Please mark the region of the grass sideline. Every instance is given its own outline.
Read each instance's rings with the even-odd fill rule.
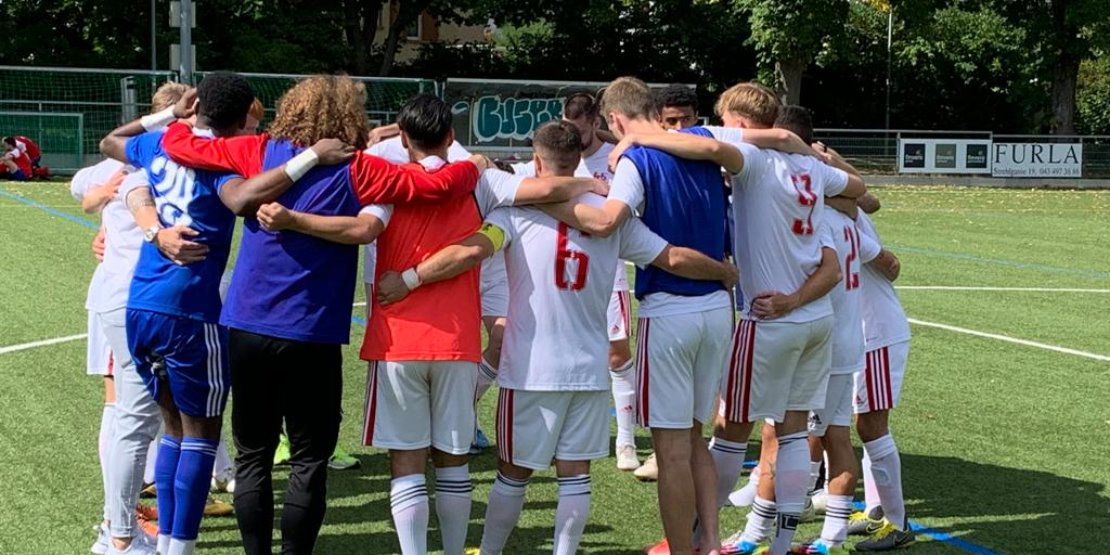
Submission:
[[[1084,552],[1110,541],[1110,466],[1110,364],[916,325],[903,403],[892,420],[902,455],[909,514],[916,522],[997,553]],[[877,190],[885,205],[875,220],[887,245],[903,257],[902,285],[1110,288],[1110,247],[1106,242],[1110,213],[1110,192],[1035,191],[892,187]],[[91,543],[102,497],[96,454],[96,436],[102,392],[99,380],[84,376],[84,342],[77,341],[0,355],[0,482],[8,486],[0,506],[0,553],[82,553]],[[92,230],[0,194],[0,254],[0,347],[85,332],[84,297],[94,264],[88,250]],[[1110,295],[1046,292],[904,290],[900,293],[910,317],[1108,355]],[[398,551],[389,520],[387,462],[384,452],[358,448],[365,367],[356,357],[362,327],[352,326],[352,345],[345,350],[345,421],[340,442],[362,460],[362,470],[331,473],[329,510],[317,552],[385,554]],[[635,553],[661,536],[653,488],[615,470],[611,459],[595,464],[593,509],[580,552],[605,555]],[[550,553],[556,486],[550,472],[534,478],[524,514],[506,552]],[[1,190],[86,220],[62,184],[0,184]],[[202,553],[241,553],[234,518],[206,519],[199,544]],[[473,461],[476,486],[469,543],[477,544],[496,457],[489,452]],[[959,548],[923,537],[913,553],[963,553]],[[722,533],[727,534],[743,524],[743,510],[722,512]],[[481,414],[485,430],[491,431],[495,395],[486,395]],[[819,523],[802,527],[799,538],[817,534]],[[278,470],[274,486],[283,487],[288,473]],[[439,546],[433,517],[430,548]],[[642,432],[638,437],[644,455],[649,444]],[[758,451],[753,441],[748,458]]]

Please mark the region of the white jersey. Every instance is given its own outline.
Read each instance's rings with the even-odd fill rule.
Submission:
[[[862,292],[863,296],[862,302],[865,342],[868,351],[910,340],[910,326],[902,306],[891,281],[880,272],[865,263],[861,271]],[[861,243],[874,243],[874,248],[881,248],[881,241],[876,229],[867,215],[861,212],[858,218],[858,227],[861,233]]]
[[[495,210],[485,221],[505,231],[505,252],[510,295],[508,320],[504,335],[498,383],[503,388],[538,391],[604,391],[609,389],[607,325],[607,309],[612,290],[611,281],[620,257],[642,265],[650,264],[668,244],[637,219],[630,219],[608,238],[584,234],[558,221],[536,208],[514,207]],[[582,196],[583,201],[599,207],[605,199],[592,193]]]
[[[861,241],[856,222],[844,214],[827,206],[822,225],[831,237],[837,251],[843,279],[833,287],[828,296],[833,308],[835,320],[832,339],[832,361],[831,374],[850,374],[865,368],[865,356],[862,311],[861,266],[877,257],[880,249],[870,240],[865,246]]]
[[[513,170],[513,174],[522,177],[536,177],[537,173],[534,160],[533,161],[510,164]],[[574,177],[594,177],[587,168],[584,162],[580,160],[579,164],[575,170]]]
[[[405,148],[400,137],[394,137],[377,143],[365,149],[365,153],[382,158],[394,164],[403,164],[411,162],[408,151]],[[455,141],[448,147],[448,160],[452,162],[460,161],[468,158],[471,154],[459,143]]]
[[[741,311],[744,319],[756,319],[750,313],[751,302],[759,294],[776,291],[790,293],[797,291],[821,263],[821,246],[819,228],[824,212],[824,197],[838,195],[847,187],[848,174],[811,157],[761,149],[742,143],[737,145],[745,157],[744,169],[733,178],[732,188],[734,220],[733,248],[737,265],[741,270],[740,287],[745,304]],[[832,306],[826,296],[798,308],[776,321],[800,323],[813,321],[832,314]]]
[[[98,312],[108,312],[126,306],[132,277],[143,241],[143,236],[125,202],[126,192],[147,184],[146,172],[137,171],[127,176],[116,197],[106,204],[101,212],[102,228],[105,232],[105,252],[103,262],[98,265],[90,282],[86,303],[86,309]],[[120,169],[129,169],[116,160],[106,159],[95,165],[81,170],[75,174],[71,182],[71,193],[79,201],[93,188],[104,184]]]

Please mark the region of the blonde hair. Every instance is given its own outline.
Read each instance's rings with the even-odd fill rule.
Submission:
[[[360,150],[366,148],[369,126],[365,108],[367,97],[365,86],[345,76],[315,75],[301,81],[284,93],[277,103],[278,109],[276,116],[269,128],[269,133],[276,138],[290,140],[301,146],[310,146],[322,138],[336,138]]]
[[[657,119],[658,110],[655,103],[654,95],[648,86],[641,79],[625,76],[612,81],[603,91],[600,103],[602,116],[607,119],[610,113],[617,112],[631,119],[637,119],[642,118],[652,120]]]
[[[261,121],[264,117],[264,107],[261,100],[256,97],[253,101],[248,111],[248,115],[256,120]]]
[[[718,99],[715,108],[716,115],[734,114],[738,116],[749,118],[759,124],[772,127],[777,119],[779,110],[782,104],[779,98],[772,90],[765,86],[754,82],[747,82],[735,85],[722,93]]]
[[[151,113],[155,113],[171,107],[179,101],[184,94],[188,91],[189,87],[181,83],[171,82],[165,82],[156,90],[151,99]]]

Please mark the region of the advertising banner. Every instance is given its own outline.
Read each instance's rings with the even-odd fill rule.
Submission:
[[[1083,145],[1079,143],[994,143],[992,147],[992,176],[1012,178],[1082,178]]]
[[[904,138],[899,140],[899,149],[898,172],[903,173],[966,174],[990,174],[991,170],[989,154],[991,141],[987,139],[908,139]]]

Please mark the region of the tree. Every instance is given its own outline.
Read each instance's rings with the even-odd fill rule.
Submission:
[[[773,64],[775,81],[785,101],[790,104],[797,104],[800,100],[802,77],[806,69],[817,57],[831,39],[842,32],[847,19],[849,4],[846,0],[733,0],[735,5],[750,16],[751,40],[764,64]]]

